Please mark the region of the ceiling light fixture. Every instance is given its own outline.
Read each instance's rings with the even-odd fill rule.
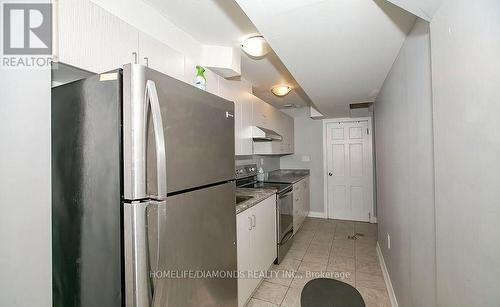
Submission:
[[[269,45],[263,36],[252,36],[254,37],[247,38],[241,45],[242,49],[249,55],[253,57],[262,57],[269,53],[271,49]]]
[[[287,95],[291,91],[291,87],[287,85],[278,85],[280,86],[276,86],[271,89],[271,92],[275,95],[279,97],[283,97]]]

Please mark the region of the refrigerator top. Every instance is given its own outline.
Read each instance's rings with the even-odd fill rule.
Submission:
[[[126,64],[123,70],[123,134],[124,170],[124,198],[130,200],[149,198],[164,199],[168,193],[175,193],[223,182],[234,180],[234,103],[199,89],[191,85],[144,66],[135,64]]]

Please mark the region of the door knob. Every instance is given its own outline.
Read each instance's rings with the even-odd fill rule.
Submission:
[[[329,176],[333,176],[334,175],[330,172],[329,171]]]

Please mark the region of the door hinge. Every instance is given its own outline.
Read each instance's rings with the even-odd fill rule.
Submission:
[[[369,219],[370,222],[371,220],[371,212],[368,213]]]
[[[369,136],[369,128],[367,128],[367,133]]]

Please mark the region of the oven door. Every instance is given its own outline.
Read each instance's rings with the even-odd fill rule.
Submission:
[[[286,239],[287,235],[293,228],[293,203],[292,188],[288,191],[284,191],[278,195],[278,211],[279,215],[278,232],[278,243],[280,244],[284,243],[284,239]]]

